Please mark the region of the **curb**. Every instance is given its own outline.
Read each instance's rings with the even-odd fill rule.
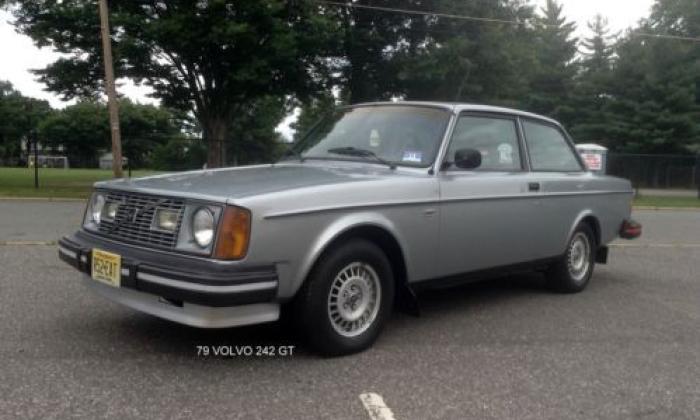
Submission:
[[[610,248],[629,249],[653,249],[657,248],[676,249],[696,249],[700,248],[700,244],[694,243],[647,243],[643,242],[639,243],[623,243],[615,242],[608,245]]]
[[[650,211],[700,211],[700,207],[665,207],[645,206],[633,206],[633,210]]]

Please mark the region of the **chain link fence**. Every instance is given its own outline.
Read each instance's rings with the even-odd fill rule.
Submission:
[[[664,189],[687,190],[700,190],[700,156],[632,154],[610,153],[608,157],[608,174],[629,179],[636,189]]]

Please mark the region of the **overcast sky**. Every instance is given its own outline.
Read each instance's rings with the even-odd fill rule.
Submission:
[[[67,104],[61,101],[56,95],[43,91],[43,85],[35,81],[35,76],[29,70],[43,67],[56,59],[59,55],[46,48],[42,49],[36,48],[28,37],[17,34],[10,22],[13,18],[8,12],[0,11],[0,67],[0,80],[9,80],[23,95],[49,100],[53,107],[63,107]],[[586,23],[599,12],[608,18],[612,29],[616,31],[625,29],[633,25],[641,18],[647,16],[654,0],[562,0],[564,7],[564,12],[568,18],[577,22],[579,29],[579,36],[584,36],[588,33]],[[147,89],[143,87],[137,87],[125,82],[119,89],[120,93],[141,102],[153,102],[146,97]],[[545,4],[547,0],[537,0],[537,4]],[[288,130],[282,130],[288,135]]]

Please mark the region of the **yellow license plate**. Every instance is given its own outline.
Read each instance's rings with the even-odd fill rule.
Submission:
[[[92,269],[91,273],[94,280],[107,284],[114,287],[120,287],[121,273],[121,257],[122,256],[97,249],[93,249],[92,254]]]

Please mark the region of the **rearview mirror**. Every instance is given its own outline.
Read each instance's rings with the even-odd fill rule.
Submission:
[[[464,149],[460,149],[455,152],[455,156],[454,161],[455,166],[461,169],[470,170],[476,169],[480,167],[482,163],[482,155],[478,150],[466,148]]]

